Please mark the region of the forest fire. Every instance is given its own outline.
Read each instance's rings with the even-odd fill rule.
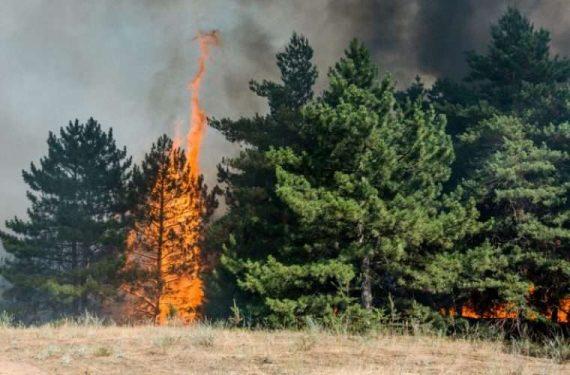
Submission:
[[[440,310],[442,315],[451,316],[460,316],[464,318],[475,319],[515,319],[519,317],[519,314],[514,305],[504,304],[493,306],[482,311],[478,310],[471,304],[465,304],[460,308],[460,312],[458,313],[456,308],[444,309]],[[570,296],[562,299],[554,312],[550,309],[543,312],[543,316],[547,319],[556,321],[557,323],[566,324],[569,322],[570,308]],[[531,314],[530,319],[534,320],[538,319],[536,314]],[[556,314],[554,318],[552,314]]]
[[[179,133],[180,123],[176,124],[176,135],[173,143],[163,137],[153,149],[164,158],[142,209],[144,218],[136,223],[134,229],[129,233],[127,244],[129,249],[126,269],[135,275],[122,289],[129,295],[127,306],[123,313],[134,319],[140,318],[153,320],[156,324],[164,324],[170,319],[175,318],[187,323],[194,321],[198,316],[204,295],[202,282],[200,278],[201,264],[201,250],[199,244],[203,226],[202,219],[205,207],[199,164],[200,151],[207,120],[206,114],[200,103],[199,93],[211,47],[219,44],[219,35],[217,31],[206,33],[200,33],[197,37],[200,49],[197,72],[189,85],[190,96],[189,129],[186,139],[186,154],[178,147],[182,144]]]
[[[570,1],[488,1],[480,8],[475,0],[438,1],[277,1],[271,2],[129,1],[59,2],[2,0],[10,5],[0,11],[2,86],[0,164],[0,375],[52,373],[151,374],[178,373],[444,373],[570,373],[570,58],[569,54]],[[278,22],[285,14],[292,22]]]

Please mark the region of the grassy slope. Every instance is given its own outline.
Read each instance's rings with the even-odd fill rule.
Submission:
[[[490,342],[472,342],[425,336],[382,335],[369,337],[338,335],[319,332],[301,332],[279,331],[274,332],[233,330],[203,326],[189,327],[159,327],[147,326],[133,327],[64,325],[59,327],[19,328],[0,328],[0,374],[15,374],[19,371],[24,374],[272,374],[404,374],[408,373],[435,374],[570,374],[570,364],[557,364],[547,359],[526,357],[512,353],[505,353],[501,344]]]

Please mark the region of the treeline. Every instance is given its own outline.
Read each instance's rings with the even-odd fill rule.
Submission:
[[[485,52],[467,54],[468,75],[459,81],[443,78],[427,89],[419,78],[407,90],[399,91],[389,75],[379,71],[366,47],[355,39],[328,73],[328,85],[321,94],[313,92],[318,72],[312,62],[313,52],[307,39],[297,33],[276,57],[282,80],[251,82],[250,90],[267,101],[269,113],[248,118],[211,120],[210,125],[245,148],[238,156],[222,160],[217,173],[227,210],[188,244],[180,231],[158,233],[172,246],[201,247],[203,257],[215,265],[201,276],[206,280],[203,314],[211,319],[238,315],[252,325],[298,326],[312,320],[326,325],[341,316],[349,320],[370,321],[388,311],[404,318],[437,319],[443,314],[459,314],[466,306],[481,317],[500,309],[524,319],[567,320],[570,277],[570,60],[551,56],[549,32],[536,29],[518,10],[510,8],[491,30],[491,42]],[[199,177],[189,186],[180,186],[170,173],[186,163],[183,155],[166,137],[157,141],[141,165],[133,168],[125,150],[117,147],[112,135],[91,118],[86,124],[73,123],[48,139],[49,155],[23,173],[31,206],[26,220],[16,219],[6,222],[10,231],[0,234],[10,258],[0,270],[12,287],[3,295],[8,307],[28,321],[90,311],[104,311],[124,284],[144,281],[136,291],[151,312],[159,295],[168,292],[153,268],[126,268],[126,235],[139,228],[138,251],[152,259],[160,247],[139,223],[161,228],[166,218],[148,205],[149,200],[191,194],[205,204],[198,207],[207,224],[215,207],[217,190],[208,191]],[[162,180],[165,196],[153,188]]]
[[[288,46],[276,56],[281,82],[251,82],[251,90],[268,101],[268,115],[210,123],[230,140],[249,146],[237,157],[223,161],[218,174],[226,189],[227,214],[211,228],[211,249],[222,249],[219,266],[210,281],[210,313],[228,314],[217,309],[231,306],[246,319],[275,326],[300,325],[308,318],[325,323],[342,315],[349,320],[370,317],[382,310],[424,319],[437,319],[440,313],[460,313],[467,305],[473,315],[492,315],[495,309],[521,318],[563,320],[567,318],[570,275],[570,86],[570,60],[551,56],[549,32],[533,26],[517,9],[509,9],[491,30],[491,40],[486,52],[467,54],[468,72],[464,80],[441,79],[427,89],[419,78],[408,90],[398,91],[389,75],[380,72],[366,47],[354,40],[328,74],[328,86],[319,96],[312,90],[318,73],[311,61],[313,52],[306,38],[294,34]]]

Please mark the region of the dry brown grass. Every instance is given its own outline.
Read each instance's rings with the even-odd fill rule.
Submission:
[[[160,327],[148,326],[128,327],[66,324],[59,327],[16,328],[0,327],[0,374],[207,374],[486,374],[570,374],[570,365],[556,363],[548,359],[528,357],[507,352],[501,343],[492,342],[453,340],[440,337],[388,335],[362,336],[338,335],[322,332],[260,331],[214,328],[208,326],[178,327]]]

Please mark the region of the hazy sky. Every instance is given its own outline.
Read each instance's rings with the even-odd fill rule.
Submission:
[[[487,41],[489,24],[498,17],[508,4],[515,4],[532,17],[537,26],[543,26],[553,31],[553,47],[557,53],[569,54],[570,0],[523,0],[517,1],[483,0],[211,0],[0,0],[0,221],[24,212],[27,205],[21,171],[45,154],[48,130],[56,130],[74,118],[84,121],[91,115],[106,127],[113,126],[119,145],[125,145],[137,161],[158,135],[166,132],[172,135],[174,120],[186,120],[188,95],[185,85],[196,69],[197,45],[191,41],[199,30],[220,29],[223,45],[212,54],[202,94],[207,113],[215,117],[244,115],[266,110],[264,106],[248,92],[247,83],[251,78],[276,78],[273,56],[286,42],[293,30],[307,35],[316,51],[316,61],[320,69],[319,86],[323,85],[326,70],[340,55],[352,37],[359,37],[369,45],[381,67],[392,72],[403,86],[419,73],[429,82],[444,72],[458,76],[464,71],[463,52],[469,49],[480,49]],[[206,136],[202,164],[209,181],[213,180],[214,167],[221,157],[236,150],[211,129]]]

